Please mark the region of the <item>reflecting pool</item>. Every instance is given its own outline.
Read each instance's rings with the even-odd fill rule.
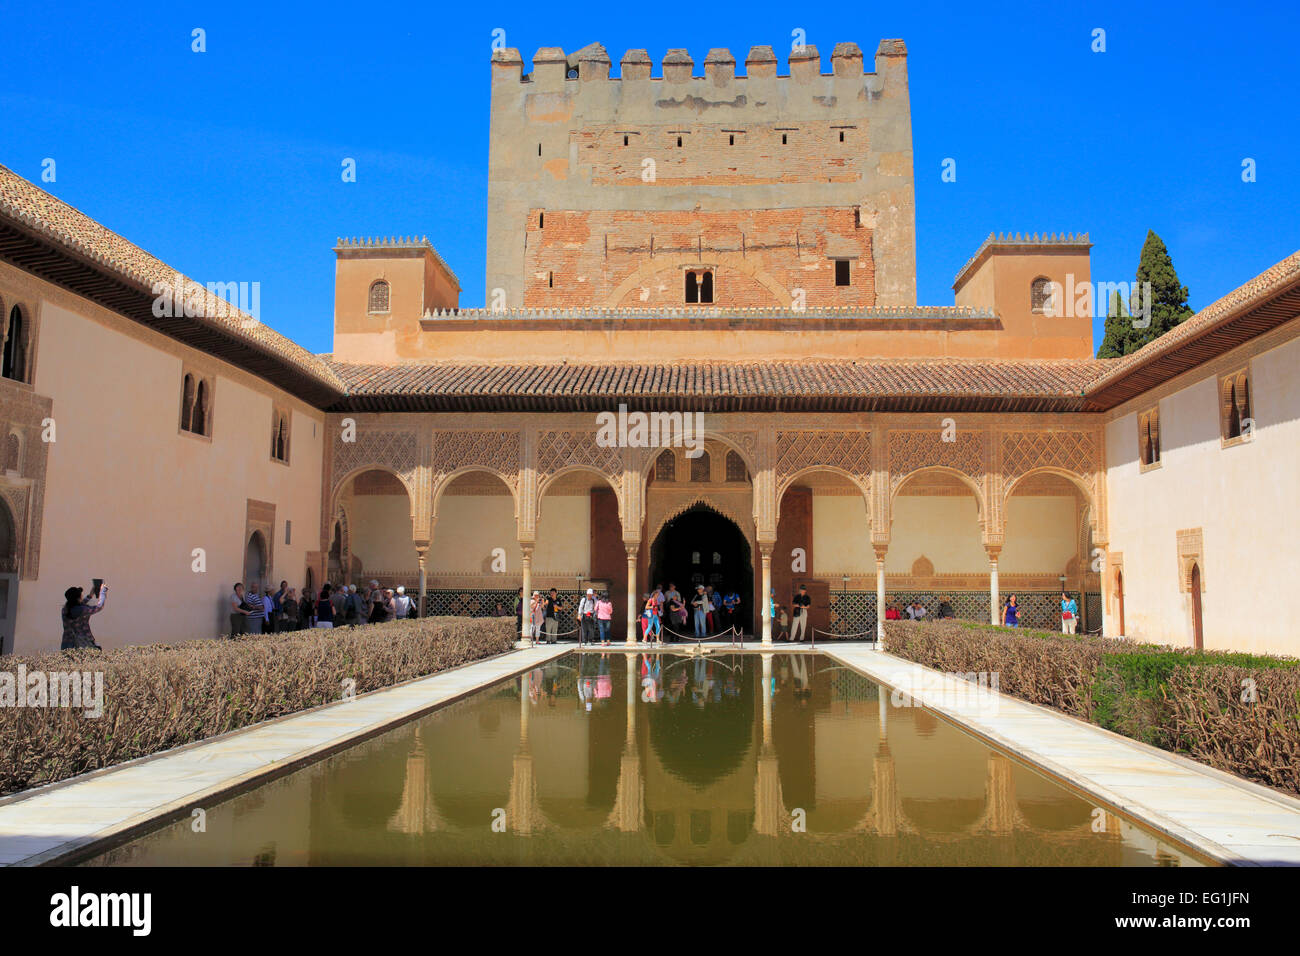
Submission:
[[[1139,828],[916,706],[896,706],[888,689],[825,656],[809,654],[644,654],[613,651],[572,653],[207,810],[202,833],[189,817],[107,852],[88,863],[160,865],[607,865],[611,864],[862,865],[1199,865],[1183,849]]]

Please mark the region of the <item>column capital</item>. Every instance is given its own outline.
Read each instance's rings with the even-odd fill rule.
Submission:
[[[985,544],[984,548],[991,563],[995,563],[998,561],[1002,547],[1001,542],[995,545]]]
[[[875,554],[875,558],[878,563],[884,563],[888,549],[888,540],[882,543],[873,541],[872,546]]]

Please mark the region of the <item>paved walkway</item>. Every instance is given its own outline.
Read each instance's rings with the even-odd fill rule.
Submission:
[[[1219,861],[1237,865],[1300,865],[1300,800],[1055,712],[873,649],[871,644],[825,644],[817,649],[897,691],[899,700],[911,700],[955,721],[1004,750],[1108,804],[1147,827],[1190,846]]]
[[[345,745],[349,741],[405,721],[422,712],[573,650],[570,644],[520,650],[362,696],[265,723],[0,800],[0,865],[33,865],[57,859],[90,843],[148,827],[161,816],[204,806],[232,788],[246,786]]]

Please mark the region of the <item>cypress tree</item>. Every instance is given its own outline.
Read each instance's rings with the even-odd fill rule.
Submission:
[[[1119,293],[1113,291],[1107,311],[1104,328],[1104,338],[1097,355],[1098,358],[1117,358],[1129,351],[1124,348],[1127,336],[1133,332],[1131,322]]]
[[[1180,283],[1166,246],[1157,234],[1149,230],[1143,246],[1127,317],[1117,296],[1113,296],[1107,314],[1104,339],[1098,354],[1098,358],[1110,358],[1129,354],[1168,331],[1194,313],[1187,303],[1188,289]],[[1147,283],[1150,288],[1149,301],[1144,292]],[[1139,328],[1134,322],[1150,322]],[[1148,305],[1150,310],[1149,315],[1143,313]]]

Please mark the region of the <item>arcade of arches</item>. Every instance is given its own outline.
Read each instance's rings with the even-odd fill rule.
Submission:
[[[1084,416],[1058,415],[1049,428],[1033,415],[965,415],[947,432],[941,415],[709,414],[702,454],[691,458],[686,447],[601,447],[594,415],[570,413],[516,415],[357,414],[354,441],[336,438],[327,452],[320,574],[331,580],[377,580],[425,593],[424,613],[491,614],[498,601],[511,610],[517,591],[555,588],[572,599],[589,586],[608,590],[630,636],[643,593],[671,580],[684,592],[696,581],[741,594],[745,631],[771,638],[755,615],[755,597],[771,590],[784,605],[801,582],[813,593],[811,625],[830,636],[874,633],[880,604],[922,602],[933,615],[941,598],[949,600],[959,617],[996,621],[1006,594],[1017,593],[1023,624],[1054,627],[1061,588],[1081,596],[1085,628],[1099,627],[1103,582],[1095,569],[1106,545],[1102,443],[1099,427]]]

